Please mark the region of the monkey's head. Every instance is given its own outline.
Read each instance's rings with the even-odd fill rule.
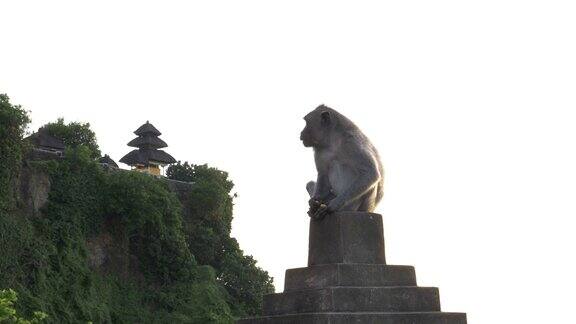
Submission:
[[[311,147],[318,148],[325,147],[329,145],[330,134],[333,128],[335,115],[333,109],[330,108],[323,105],[321,105],[314,110],[306,115],[304,118],[306,125],[302,131],[300,137],[305,147]]]

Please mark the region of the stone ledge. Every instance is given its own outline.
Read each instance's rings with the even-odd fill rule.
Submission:
[[[314,313],[294,314],[243,319],[236,322],[238,324],[347,324],[351,323],[374,324],[467,324],[466,313],[419,312],[417,313],[372,313],[368,312],[362,313],[347,313]]]
[[[439,293],[437,288],[429,287],[332,287],[328,288],[293,291],[268,295],[264,296],[263,309],[263,315],[275,315],[301,313],[334,312],[431,312],[440,311]]]
[[[387,265],[377,264],[327,264],[286,270],[285,281],[285,292],[297,290],[311,289],[331,287],[341,287],[345,286],[366,287],[399,286],[416,286],[416,280],[414,267],[410,266]]]

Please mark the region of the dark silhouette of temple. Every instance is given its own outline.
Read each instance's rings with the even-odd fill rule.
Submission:
[[[167,145],[163,140],[158,137],[162,134],[151,124],[147,121],[134,132],[138,137],[132,140],[127,145],[136,148],[127,154],[118,161],[130,165],[133,170],[158,176],[162,175],[161,168],[168,164],[176,163],[176,161],[171,155],[160,149],[161,148],[167,147]]]
[[[114,160],[107,154],[106,154],[98,159],[98,163],[103,166],[109,168],[118,168],[118,166]]]
[[[26,138],[32,145],[32,149],[35,154],[42,157],[46,156],[47,158],[52,155],[55,157],[62,157],[65,150],[65,146],[64,142],[60,139],[50,135],[46,129],[40,128],[38,132],[34,133]]]

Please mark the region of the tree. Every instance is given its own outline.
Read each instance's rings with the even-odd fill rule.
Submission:
[[[80,145],[86,146],[90,149],[92,158],[97,158],[101,155],[97,142],[95,133],[90,128],[90,124],[88,123],[71,122],[66,124],[63,118],[59,118],[57,122],[49,123],[41,127],[51,135],[62,140],[66,145],[72,148],[76,148]]]
[[[274,293],[273,281],[268,273],[256,265],[256,261],[250,256],[246,256],[240,248],[236,240],[230,236],[233,207],[233,199],[237,196],[229,194],[234,186],[227,173],[205,165],[197,165],[179,162],[170,166],[167,171],[168,178],[181,181],[192,182],[193,185],[184,208],[188,211],[184,216],[184,224],[188,245],[199,264],[210,265],[215,269],[218,282],[227,290],[229,297],[229,304],[235,316],[259,315],[261,311],[263,294]]]
[[[251,255],[245,255],[234,238],[231,238],[226,241],[226,251],[221,262],[218,280],[227,290],[231,298],[230,307],[237,316],[252,316],[261,314],[263,295],[267,294],[274,293],[273,277],[272,279],[267,272],[256,265],[256,261]]]
[[[0,94],[0,211],[8,207],[13,201],[13,193],[11,187],[18,174],[21,160],[24,152],[23,136],[30,120],[26,111],[19,105],[11,105],[9,98],[6,94]]]
[[[17,300],[17,293],[13,289],[0,290],[0,323],[30,324],[42,322],[47,316],[44,312],[34,312],[32,319],[28,320],[23,318],[19,316],[14,308],[14,304]]]

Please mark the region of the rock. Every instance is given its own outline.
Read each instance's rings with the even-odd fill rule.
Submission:
[[[20,183],[19,188],[19,196],[20,200],[23,204],[24,210],[28,215],[36,216],[40,216],[40,210],[48,200],[51,184],[49,176],[46,172],[33,169],[29,167],[22,167],[19,178]]]

